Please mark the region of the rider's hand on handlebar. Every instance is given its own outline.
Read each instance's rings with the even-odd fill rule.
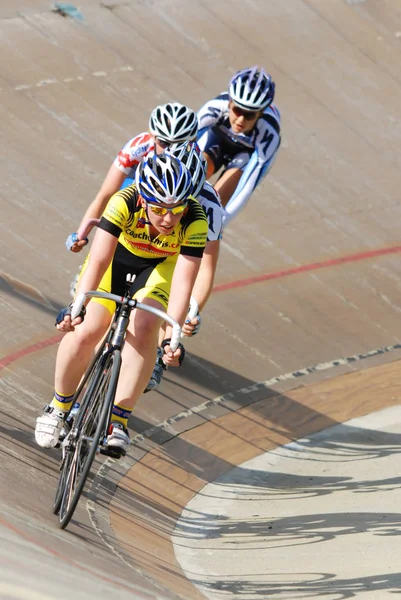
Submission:
[[[183,331],[184,336],[190,337],[197,334],[199,332],[201,325],[201,317],[199,313],[191,320],[187,318],[182,328],[182,333]]]
[[[82,248],[88,244],[89,240],[86,236],[80,240],[77,233],[73,233],[68,236],[68,237],[66,241],[66,245],[67,249],[75,253],[81,252]]]
[[[73,320],[71,320],[71,313],[73,302],[69,306],[59,311],[58,316],[57,314],[55,325],[58,330],[65,333],[67,332],[74,331],[75,327],[83,322],[86,312],[85,306],[83,307],[79,315]]]
[[[185,350],[184,346],[180,343],[175,351],[172,351],[170,345],[171,339],[168,338],[163,341],[161,345],[164,351],[163,360],[166,366],[173,367],[177,367],[181,366],[185,356]]]

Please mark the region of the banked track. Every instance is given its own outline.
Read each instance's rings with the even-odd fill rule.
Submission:
[[[270,449],[353,418],[399,403],[400,283],[400,46],[401,18],[398,0],[350,2],[343,0],[188,2],[182,0],[106,1],[83,0],[78,5],[80,20],[53,10],[50,2],[7,0],[0,6],[0,107],[3,159],[0,163],[2,216],[0,409],[1,413],[1,595],[5,598],[85,598],[117,593],[122,598],[202,598],[195,576],[190,583],[176,559],[170,538],[183,508],[201,489],[236,466]],[[161,391],[142,398],[130,426],[136,441],[128,458],[118,463],[98,463],[98,473],[69,530],[61,533],[50,510],[57,474],[57,453],[39,451],[33,440],[34,419],[52,392],[55,347],[54,313],[68,301],[69,282],[79,266],[77,258],[66,253],[63,242],[96,192],[117,151],[130,136],[146,129],[149,112],[156,104],[176,99],[195,108],[224,89],[235,69],[258,63],[264,65],[277,81],[277,102],[283,116],[283,144],[277,163],[244,212],[225,232],[214,293],[206,310],[202,335],[187,343],[189,358],[180,373],[169,373]],[[254,581],[253,596],[244,590],[235,597],[265,597]]]

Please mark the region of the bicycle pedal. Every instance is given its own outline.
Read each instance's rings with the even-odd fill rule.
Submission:
[[[112,448],[110,448],[106,446],[107,447],[102,447],[100,450],[100,454],[102,454],[115,459],[119,459],[127,454],[125,450],[119,450]]]

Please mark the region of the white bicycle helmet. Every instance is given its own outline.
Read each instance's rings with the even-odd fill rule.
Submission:
[[[173,143],[195,139],[198,131],[198,122],[196,113],[186,106],[179,103],[166,103],[168,104],[158,106],[151,112],[149,123],[149,130],[151,134],[165,141]]]
[[[168,152],[177,158],[188,168],[192,178],[192,182],[193,186],[191,194],[196,198],[200,192],[206,180],[207,167],[207,163],[198,145],[195,141],[190,141],[173,144],[169,149]]]
[[[159,155],[154,152],[150,152],[140,163],[136,169],[135,180],[136,186],[139,193],[147,202],[158,203],[175,204],[186,200],[191,193],[192,189],[192,179],[189,171],[182,162],[173,156],[165,153]]]
[[[245,109],[257,111],[265,108],[273,102],[275,89],[275,85],[270,75],[267,74],[264,69],[254,65],[253,67],[244,69],[236,73],[231,80],[229,86],[229,95],[232,101],[237,105]]]

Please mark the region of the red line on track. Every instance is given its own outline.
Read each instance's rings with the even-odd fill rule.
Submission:
[[[401,245],[388,248],[380,249],[358,253],[342,257],[295,267],[249,278],[215,286],[212,291],[214,293],[245,286],[293,275],[298,274],[347,263],[349,263],[385,255],[401,253]]]
[[[0,371],[12,363],[21,358],[32,353],[40,350],[57,343],[61,340],[63,334],[59,334],[52,337],[42,341],[38,342],[27,347],[19,350],[0,359]]]
[[[340,265],[392,254],[396,254],[401,252],[401,246],[395,246],[393,247],[379,249],[357,253],[341,257],[299,266],[270,273],[214,286],[212,292],[216,293],[240,287],[245,287],[254,284],[268,281],[302,273],[314,271],[324,268]],[[59,334],[48,339],[44,340],[22,349],[0,359],[0,371],[17,360],[37,351],[58,343],[63,335]]]

